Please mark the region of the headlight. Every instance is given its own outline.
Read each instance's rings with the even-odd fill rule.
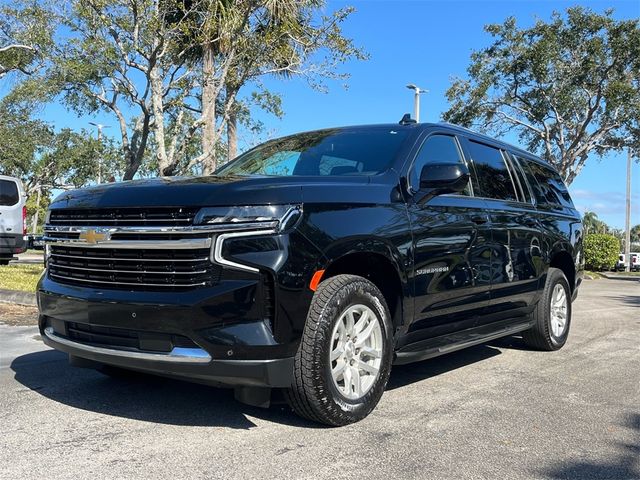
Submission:
[[[252,265],[245,264],[226,257],[224,251],[225,242],[277,234],[294,227],[302,215],[302,205],[265,205],[261,206],[205,207],[200,210],[193,221],[196,226],[220,226],[220,233],[215,235],[211,251],[211,261],[215,263],[236,269],[258,273],[259,269]]]
[[[284,230],[294,225],[299,218],[302,212],[302,207],[299,205],[267,205],[263,206],[243,206],[221,207],[207,207],[200,210],[194,220],[194,225],[212,225],[225,224],[234,226],[233,230],[240,229],[272,229],[278,231]]]

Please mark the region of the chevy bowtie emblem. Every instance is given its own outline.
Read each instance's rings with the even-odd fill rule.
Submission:
[[[93,229],[82,230],[78,238],[90,244],[95,244],[106,241],[110,240],[110,233],[108,230],[100,231]]]

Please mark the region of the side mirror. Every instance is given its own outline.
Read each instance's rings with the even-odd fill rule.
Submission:
[[[462,164],[428,164],[423,167],[420,177],[420,189],[430,189],[432,194],[456,193],[462,192],[466,188],[470,178],[470,173],[466,165]]]

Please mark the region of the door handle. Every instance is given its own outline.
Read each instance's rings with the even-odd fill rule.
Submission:
[[[471,217],[471,221],[479,225],[487,223],[489,219],[488,220],[488,216],[484,215],[474,215]]]

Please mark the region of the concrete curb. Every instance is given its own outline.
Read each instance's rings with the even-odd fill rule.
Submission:
[[[639,281],[640,283],[640,276],[623,275],[600,272],[602,276],[608,279],[617,280],[635,281]]]
[[[37,306],[36,298],[36,294],[32,292],[17,291],[0,289],[0,303],[8,303],[29,306]]]

